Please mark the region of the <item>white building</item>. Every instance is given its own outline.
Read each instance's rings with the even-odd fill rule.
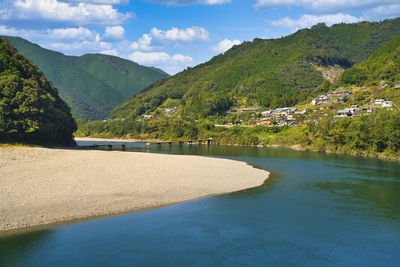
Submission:
[[[382,103],[382,107],[393,107],[393,102],[391,101],[385,101]]]

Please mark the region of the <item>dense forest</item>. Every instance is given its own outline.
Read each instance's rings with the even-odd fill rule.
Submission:
[[[342,76],[342,80],[344,84],[349,84],[361,86],[364,85],[379,85],[379,82],[383,80],[387,82],[393,82],[400,81],[400,35],[399,35],[390,41],[372,55],[364,62],[355,66],[352,68],[345,71]]]
[[[112,56],[99,54],[87,54],[79,57],[73,56],[66,56],[58,52],[45,49],[37,45],[17,37],[6,37],[17,50],[26,57],[32,60],[59,91],[60,96],[71,108],[73,116],[88,119],[105,119],[113,108],[129,97],[136,95],[155,81],[160,79],[167,78],[168,74],[158,69],[149,67],[145,67],[131,61]]]
[[[333,67],[346,69],[365,60],[380,47],[400,33],[400,18],[378,22],[364,22],[353,24],[338,24],[328,28],[323,24],[318,24],[309,29],[304,29],[283,38],[266,40],[258,39],[233,47],[225,53],[214,57],[208,62],[186,70],[170,78],[156,82],[135,97],[129,99],[118,106],[111,114],[111,118],[131,118],[144,114],[150,114],[171,102],[176,103],[183,114],[199,119],[222,114],[237,107],[256,106],[275,108],[285,106],[291,106],[303,101],[309,97],[311,93],[316,94],[324,89],[324,79],[321,70],[328,69]]]
[[[32,62],[16,51],[6,38],[0,38],[0,142],[18,142],[51,145],[62,145],[69,146],[74,144],[72,133],[76,130],[76,124],[66,103],[58,96],[58,92]]]

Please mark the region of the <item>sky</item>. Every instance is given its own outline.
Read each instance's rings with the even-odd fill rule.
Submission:
[[[45,48],[61,52],[67,55],[81,55],[87,53],[102,53],[117,56],[134,61],[142,65],[158,67],[171,74],[210,60],[213,56],[223,53],[234,45],[257,38],[278,38],[322,22],[328,25],[339,23],[352,23],[362,21],[377,21],[400,16],[400,0],[80,0],[0,0],[0,35],[18,36],[40,45]]]

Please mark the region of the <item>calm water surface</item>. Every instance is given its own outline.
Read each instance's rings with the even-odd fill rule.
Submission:
[[[146,149],[143,144],[130,143],[128,148],[132,151],[213,156],[244,161],[273,173],[263,187],[221,196],[211,197],[162,208],[45,229],[0,236],[0,266],[168,266],[207,265],[228,266],[245,265],[256,266],[275,265],[340,266],[400,266],[400,164],[395,162],[288,150],[251,147],[201,146],[178,146]]]

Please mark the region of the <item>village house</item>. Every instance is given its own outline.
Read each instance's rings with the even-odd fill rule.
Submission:
[[[323,95],[319,96],[319,97],[312,100],[312,105],[317,105],[327,103],[331,101],[331,100],[328,96],[324,95]]]
[[[362,108],[361,111],[363,112],[370,113],[376,110],[376,108],[368,107],[364,108]]]
[[[385,103],[385,100],[383,99],[376,99],[374,102],[375,105],[382,105],[384,101]]]
[[[343,110],[338,110],[337,113],[337,117],[344,117],[348,116],[350,117],[354,115],[356,110],[355,108],[347,108]]]
[[[266,110],[268,111],[264,111],[260,114],[264,117],[269,117],[271,114],[273,110]]]
[[[143,115],[143,118],[146,119],[150,119],[154,116],[152,115],[145,115],[147,114]]]
[[[276,115],[287,116],[291,114],[292,114],[297,111],[297,108],[293,107],[286,107],[282,108],[278,108],[274,110],[273,109],[273,114]]]
[[[391,101],[385,101],[382,103],[382,107],[393,107],[393,102]]]

